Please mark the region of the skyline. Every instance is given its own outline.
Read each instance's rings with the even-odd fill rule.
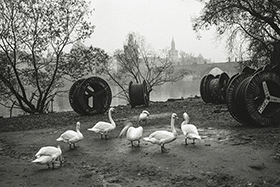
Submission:
[[[200,40],[197,39],[197,35],[194,30],[193,32],[191,18],[199,15],[199,13],[202,9],[202,4],[195,0],[152,0],[154,1],[142,0],[91,0],[91,6],[94,10],[91,19],[92,24],[95,25],[95,29],[90,39],[86,40],[85,44],[104,49],[107,53],[111,54],[118,49],[122,49],[127,36],[131,31],[145,37],[146,43],[150,45],[157,51],[171,47],[172,38],[174,38],[176,50],[183,51],[196,57],[200,54],[206,59],[210,59],[214,62],[226,62],[228,58],[224,42],[215,41],[215,36],[214,29],[200,32],[201,38]]]

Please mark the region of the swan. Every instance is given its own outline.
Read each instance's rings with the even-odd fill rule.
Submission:
[[[167,151],[164,147],[164,145],[173,141],[177,138],[177,134],[176,129],[174,125],[175,121],[175,119],[178,119],[176,113],[173,113],[171,116],[171,130],[172,132],[167,131],[163,130],[156,131],[149,135],[149,137],[144,137],[143,139],[146,141],[150,142],[154,144],[157,144],[161,146],[161,152],[163,153]]]
[[[109,122],[105,122],[101,121],[97,122],[93,127],[88,129],[90,131],[92,131],[96,133],[100,133],[101,135],[101,139],[103,139],[103,135],[105,136],[105,140],[107,140],[107,133],[110,131],[114,130],[116,127],[116,125],[113,119],[112,118],[111,113],[115,111],[115,109],[114,108],[110,108],[108,114],[109,119],[110,123]]]
[[[197,139],[201,140],[201,137],[200,137],[196,126],[192,124],[188,124],[189,122],[189,116],[185,111],[183,114],[184,121],[181,124],[181,129],[185,137],[185,146],[187,146],[188,145],[187,140],[187,139],[191,139],[193,140],[193,144],[195,144],[195,140]]]
[[[126,132],[126,138],[131,142],[132,148],[135,147],[133,143],[135,141],[139,142],[138,143],[137,147],[140,147],[140,139],[142,138],[143,132],[143,127],[141,126],[137,127],[133,127],[133,124],[130,122],[127,123],[127,124],[122,130],[119,135],[119,137],[123,137],[125,134]]]
[[[80,122],[77,122],[76,125],[76,131],[70,130],[68,130],[62,134],[61,135],[60,137],[55,140],[57,141],[61,141],[69,144],[70,149],[71,149],[71,145],[73,145],[74,149],[76,147],[75,144],[76,143],[81,140],[83,139],[83,135],[80,131]]]
[[[58,158],[60,162],[60,166],[62,166],[62,152],[60,147],[58,144],[58,147],[50,146],[43,147],[35,154],[36,159],[32,161],[33,163],[42,164],[47,164],[48,166],[49,169],[50,167],[50,162],[52,165],[53,170],[54,168],[54,164],[57,158]]]
[[[146,125],[147,123],[148,116],[151,114],[146,110],[143,110],[141,114],[139,116],[139,125],[141,121],[142,122],[145,122]]]

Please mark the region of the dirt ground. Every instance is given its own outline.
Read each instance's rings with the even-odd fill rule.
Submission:
[[[70,186],[102,186],[115,187],[126,186],[130,187],[135,186],[179,186],[214,186],[280,186],[280,127],[249,127],[241,125],[232,118],[227,109],[226,105],[205,104],[199,97],[176,101],[151,103],[149,107],[137,107],[133,109],[128,106],[118,106],[112,115],[118,127],[109,134],[109,140],[102,140],[99,135],[87,130],[100,120],[108,120],[107,113],[93,116],[81,116],[73,112],[53,113],[41,115],[25,116],[4,119],[0,119],[0,187],[13,186]],[[125,139],[117,138],[127,119],[138,125],[137,118],[143,109],[147,109],[151,114],[147,125],[144,125],[144,137],[156,130],[161,129],[170,130],[170,116],[173,111],[180,117],[175,123],[179,136],[175,141],[165,146],[170,152],[162,154],[159,146],[141,140],[141,148],[131,148],[130,143]],[[61,168],[57,163],[54,169],[50,169],[45,165],[37,165],[31,162],[34,158],[35,153],[43,146],[51,145],[56,146],[61,145],[63,156],[63,164]],[[185,147],[180,125],[183,120],[182,115],[186,111],[190,116],[190,123],[196,125],[202,138],[195,146],[191,144]],[[69,150],[69,145],[56,141],[60,134],[69,129],[74,129],[77,121],[81,122],[81,131],[85,138],[78,143],[76,149]]]

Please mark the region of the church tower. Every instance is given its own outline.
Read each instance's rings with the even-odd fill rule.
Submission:
[[[175,46],[175,42],[173,36],[172,38],[171,45],[171,49],[168,51],[170,60],[173,62],[176,62],[177,64],[178,60],[178,50],[176,50]]]

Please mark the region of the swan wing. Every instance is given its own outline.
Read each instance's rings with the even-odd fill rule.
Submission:
[[[62,134],[61,135],[58,139],[55,140],[59,141],[68,142],[72,140],[77,138],[77,136],[78,136],[76,131],[70,130],[68,130]]]
[[[162,130],[164,131],[156,131],[149,135],[149,137],[142,138],[146,141],[156,144],[160,144],[170,142],[176,139],[176,138],[173,133],[169,132],[170,131],[166,131]]]
[[[144,140],[151,143],[156,144],[160,144],[160,141],[158,139],[154,138],[144,137],[143,140]]]
[[[190,134],[194,134],[198,135],[198,131],[196,127],[197,126],[195,126],[191,124],[182,124],[181,127],[181,129],[184,135]]]
[[[153,135],[153,137],[158,139],[161,145],[162,144],[163,144],[171,142],[176,139],[176,136],[172,133],[168,131],[156,131]]]
[[[41,164],[45,164],[49,163],[53,161],[53,157],[51,156],[45,155],[43,155],[39,157],[32,161],[34,163]]]
[[[111,123],[107,122],[103,122],[101,121],[97,123],[96,122],[95,126],[90,129],[87,130],[92,131],[93,131],[97,133],[100,132],[102,132],[114,129],[114,127]]]
[[[127,139],[131,141],[138,140],[142,137],[143,133],[143,128],[140,126],[136,128],[134,127],[130,127],[127,131]]]
[[[188,133],[187,138],[193,139],[197,139],[201,140],[201,137],[199,135],[195,134],[189,134]]]
[[[51,156],[59,153],[60,152],[62,151],[56,147],[52,146],[45,146],[47,147],[42,147],[36,154],[36,155],[34,156],[39,157],[43,155],[47,156]]]
[[[163,131],[156,131],[151,134],[150,134],[149,138],[164,139],[165,138],[173,135],[173,133],[170,133],[172,132],[161,130]]]

